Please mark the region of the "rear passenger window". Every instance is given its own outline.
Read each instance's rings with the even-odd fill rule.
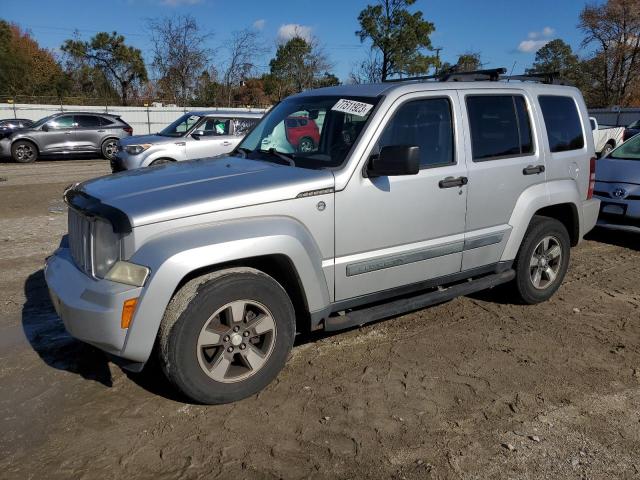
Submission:
[[[100,126],[99,117],[88,115],[75,115],[75,122],[79,128],[95,128]]]
[[[482,96],[468,96],[466,100],[470,126],[473,157],[474,162],[532,154],[534,150],[531,129],[530,119],[525,99],[521,96],[505,95],[486,95]]]
[[[98,117],[101,126],[106,126],[113,125],[114,123],[114,121],[110,119],[103,117]]]
[[[378,143],[378,147],[406,145],[406,146],[420,146],[420,168],[448,165],[454,163],[454,141],[450,100],[443,98],[412,101],[406,103],[399,108],[385,128]]]
[[[540,96],[539,100],[546,127],[551,152],[559,152],[582,149],[584,146],[584,138],[579,115],[575,101],[571,97],[557,96]]]

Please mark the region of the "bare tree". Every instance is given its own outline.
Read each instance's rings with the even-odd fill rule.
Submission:
[[[268,49],[261,45],[260,38],[260,34],[255,30],[249,28],[233,33],[228,47],[228,59],[223,69],[224,73],[223,78],[228,104],[230,107],[232,99],[234,87],[238,87],[246,80],[255,74],[257,69],[256,64],[256,60],[267,53]]]
[[[587,46],[594,43],[598,46],[594,58],[601,67],[592,71],[597,73],[595,80],[601,92],[601,102],[605,105],[626,105],[630,100],[632,92],[632,84],[640,74],[640,2],[636,0],[608,0],[605,4],[587,5],[581,13],[579,26],[586,35],[582,46]]]
[[[371,51],[368,58],[364,60],[353,68],[349,75],[349,83],[356,84],[376,83],[381,81],[382,72],[381,65],[381,61],[378,54],[373,51]]]
[[[154,56],[152,65],[158,76],[158,82],[161,89],[172,97],[175,102],[185,104],[193,96],[198,76],[206,68],[211,50],[205,45],[213,34],[203,32],[194,17],[190,15],[147,20],[153,47]]]

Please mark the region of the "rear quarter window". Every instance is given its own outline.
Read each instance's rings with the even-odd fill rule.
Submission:
[[[572,97],[565,96],[545,95],[538,97],[546,128],[550,149],[552,153],[583,149],[585,144],[583,131],[576,103]]]

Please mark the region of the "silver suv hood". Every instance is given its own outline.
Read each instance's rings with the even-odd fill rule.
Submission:
[[[235,208],[295,198],[300,193],[319,189],[332,188],[334,184],[333,174],[326,170],[313,170],[233,157],[224,157],[215,159],[204,159],[174,163],[128,171],[95,179],[81,184],[74,189],[97,199],[103,204],[116,208],[128,216],[132,227]]]

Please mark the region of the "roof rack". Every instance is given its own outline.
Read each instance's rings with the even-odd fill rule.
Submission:
[[[505,76],[507,70],[504,67],[492,69],[486,69],[470,71],[458,71],[456,65],[449,69],[434,75],[409,77],[396,79],[388,79],[383,82],[388,83],[392,83],[418,81],[426,81],[431,80],[444,82],[471,81],[487,81],[512,80],[536,82],[547,84],[564,85],[571,85],[571,83],[561,78],[559,72],[529,73],[521,75]]]
[[[571,85],[571,83],[564,79],[560,78],[560,72],[555,71],[551,72],[529,73],[521,75],[516,75],[504,77],[507,81],[514,80],[536,82],[545,84],[564,85]]]

